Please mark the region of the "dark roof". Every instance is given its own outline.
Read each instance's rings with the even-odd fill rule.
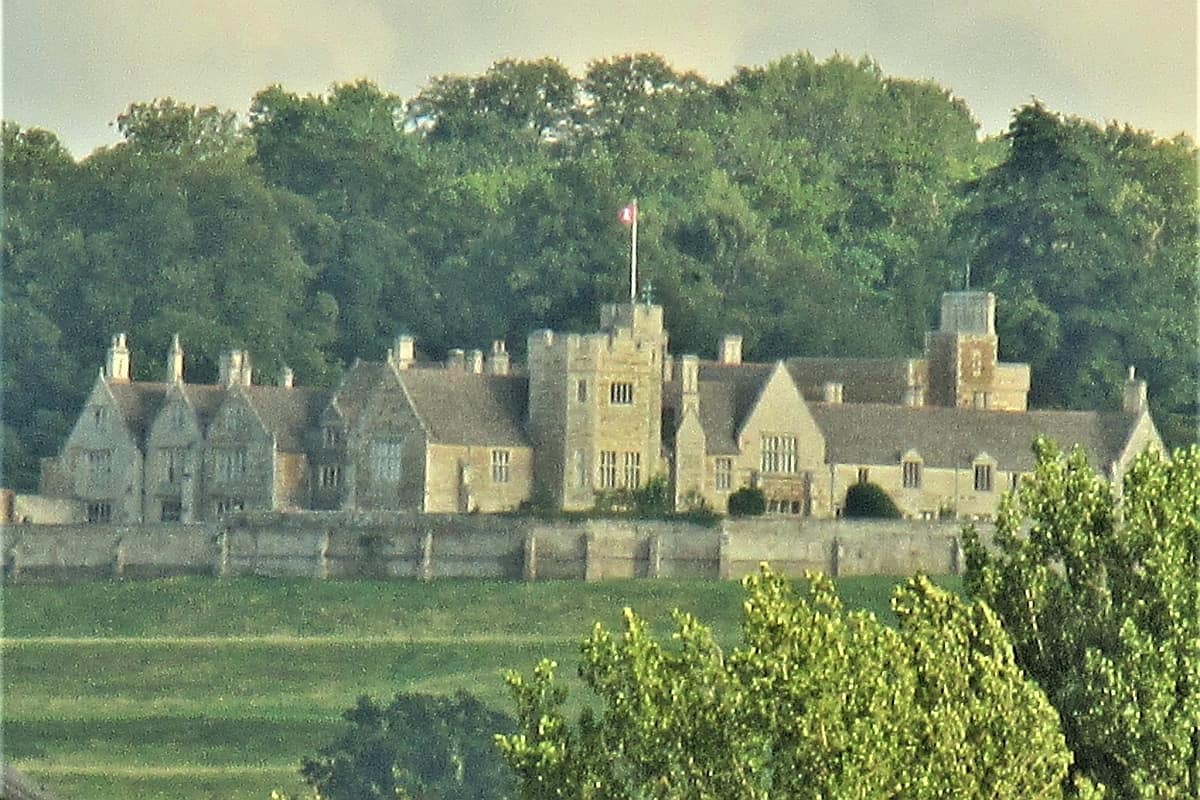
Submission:
[[[749,363],[731,365],[714,362],[700,362],[698,387],[700,419],[705,436],[707,453],[721,455],[738,453],[737,433],[753,409],[757,400],[773,369],[771,364]],[[680,400],[680,384],[677,380],[669,383],[664,391],[664,403],[673,410],[677,425]],[[664,430],[664,437],[670,442],[675,432]]]
[[[1048,436],[1065,449],[1082,445],[1094,467],[1105,468],[1119,456],[1137,419],[1125,414],[1082,411],[1040,411],[1010,412],[937,407],[909,407],[879,404],[840,404],[810,403],[811,412],[825,437],[828,463],[872,465],[898,463],[907,451],[916,451],[928,467],[968,467],[981,452],[995,459],[1002,470],[1030,471],[1034,465],[1032,443],[1038,435]]]
[[[321,411],[328,403],[330,396],[328,391],[306,387],[244,386],[239,388],[245,395],[269,431],[275,436],[277,449],[284,452],[304,452],[306,433],[316,425]]]
[[[200,423],[202,432],[215,415],[228,388],[222,385],[200,384],[183,384],[184,391],[189,402]]]
[[[400,381],[425,427],[431,443],[477,445],[530,446],[525,427],[527,409],[528,379],[522,376],[501,376],[471,373],[452,369],[411,369],[399,371]]]
[[[124,423],[133,436],[139,447],[144,446],[151,422],[161,407],[170,384],[150,382],[135,382],[125,383],[106,381],[106,385],[114,397]]]
[[[824,400],[824,383],[834,382],[843,384],[843,403],[901,403],[910,379],[910,369],[916,369],[920,359],[910,358],[863,359],[850,358],[794,357],[786,360],[786,365],[796,385],[807,400]]]
[[[348,430],[353,428],[366,405],[372,392],[391,368],[384,362],[356,361],[333,394],[329,403],[342,417]]]

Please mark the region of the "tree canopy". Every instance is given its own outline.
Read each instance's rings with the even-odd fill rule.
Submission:
[[[968,592],[989,603],[1011,636],[1017,665],[1042,688],[1060,714],[1067,743],[1075,755],[1072,771],[1106,787],[1114,799],[1185,798],[1200,796],[1200,448],[1180,449],[1170,458],[1158,452],[1145,452],[1130,468],[1119,493],[1089,466],[1080,450],[1064,456],[1051,442],[1038,442],[1036,472],[1004,501],[996,523],[995,552],[984,548],[976,534],[966,538]]]
[[[897,590],[893,603],[900,625],[894,630],[864,612],[844,612],[829,580],[814,575],[804,593],[765,569],[747,580],[741,643],[727,652],[714,641],[709,630],[690,615],[676,613],[677,632],[671,645],[657,642],[642,619],[626,609],[624,634],[618,637],[598,625],[584,647],[579,673],[596,698],[572,725],[564,710],[565,691],[554,681],[555,664],[545,661],[529,676],[508,676],[518,710],[519,732],[497,738],[523,798],[763,798],[877,797],[1060,798],[1069,758],[1054,710],[1039,689],[1021,674],[999,620],[981,603],[970,604],[918,577]]]
[[[674,69],[658,55],[642,53],[595,61],[576,77],[554,59],[499,61],[480,76],[442,75],[407,101],[363,80],[305,96],[274,85],[257,93],[244,124],[228,111],[165,98],[134,104],[116,120],[124,141],[74,162],[51,132],[3,125],[4,473],[8,484],[25,491],[35,485],[38,456],[52,455],[83,399],[113,332],[130,334],[136,378],[155,378],[172,333],[181,334],[191,380],[211,379],[220,350],[244,346],[269,375],[286,362],[302,382],[324,385],[357,357],[379,359],[398,330],[413,333],[429,356],[506,337],[518,358],[530,329],[590,329],[599,304],[627,296],[626,248],[614,211],[637,196],[641,214],[640,267],[666,311],[675,351],[707,353],[722,333],[741,332],[748,356],[762,360],[791,355],[891,356],[919,352],[942,291],[962,286],[969,263],[973,286],[997,291],[1004,357],[1034,364],[1033,401],[1043,406],[1117,408],[1125,365],[1136,364],[1148,381],[1155,418],[1172,441],[1194,440],[1198,353],[1195,332],[1197,237],[1196,147],[1190,139],[1161,140],[1142,130],[1064,118],[1035,103],[1019,110],[1006,137],[980,143],[967,105],[933,82],[892,78],[870,59],[815,59],[805,52],[739,71],[720,85]]]

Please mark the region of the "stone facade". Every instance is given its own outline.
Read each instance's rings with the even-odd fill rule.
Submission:
[[[660,477],[668,481],[677,508],[705,506],[724,512],[730,494],[745,485],[761,488],[771,513],[788,516],[839,517],[847,490],[858,481],[879,483],[909,518],[990,517],[1003,494],[1033,467],[1032,440],[1040,434],[1087,451],[1094,465],[1115,481],[1137,451],[1162,446],[1146,405],[1145,385],[1131,371],[1119,413],[1028,410],[1029,366],[999,363],[994,296],[983,292],[954,292],[943,296],[939,329],[928,334],[922,357],[876,360],[794,358],[769,364],[743,362],[740,336],[724,336],[712,362],[694,355],[670,356],[662,308],[645,302],[604,306],[597,333],[535,332],[529,336],[526,369],[514,368],[503,342],[494,342],[489,352],[454,350],[441,365],[418,362],[412,337],[399,336],[383,362],[357,361],[333,392],[294,386],[288,370],[276,386],[255,385],[249,353],[234,351],[222,358],[217,385],[185,383],[182,347],[172,341],[164,383],[131,382],[125,336],[114,337],[105,367],[58,458],[44,465],[43,491],[76,501],[79,518],[98,523],[197,522],[249,511],[326,510],[446,513],[505,513],[532,501],[565,510],[589,510],[602,494],[639,489]]]

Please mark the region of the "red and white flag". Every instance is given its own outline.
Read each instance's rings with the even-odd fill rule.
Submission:
[[[620,209],[617,217],[622,224],[631,225],[636,221],[637,211],[636,201]]]

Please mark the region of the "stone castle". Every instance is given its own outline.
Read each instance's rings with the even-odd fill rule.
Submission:
[[[641,488],[661,475],[680,510],[703,505],[722,513],[731,493],[744,486],[760,487],[773,514],[830,518],[840,516],[847,489],[857,482],[877,482],[909,518],[990,517],[1002,494],[1034,466],[1030,443],[1039,434],[1086,449],[1093,465],[1115,480],[1136,452],[1162,444],[1147,409],[1145,384],[1130,371],[1120,412],[1028,410],[1029,366],[999,362],[993,294],[954,291],[943,296],[939,329],[928,333],[923,356],[897,359],[792,358],[769,363],[743,362],[740,336],[722,336],[713,360],[671,354],[661,306],[638,302],[604,306],[596,333],[533,332],[528,339],[526,365],[513,364],[503,342],[493,342],[490,352],[453,350],[442,363],[420,362],[412,336],[399,336],[382,362],[357,361],[333,391],[297,386],[286,368],[275,385],[255,384],[250,354],[236,350],[221,357],[217,384],[186,383],[183,352],[177,337],[169,345],[163,382],[132,381],[126,337],[114,336],[105,365],[58,457],[44,461],[41,490],[14,514],[29,521],[114,523],[213,521],[242,511],[373,510],[435,513],[508,512],[532,501],[566,511],[591,509],[605,493]]]

